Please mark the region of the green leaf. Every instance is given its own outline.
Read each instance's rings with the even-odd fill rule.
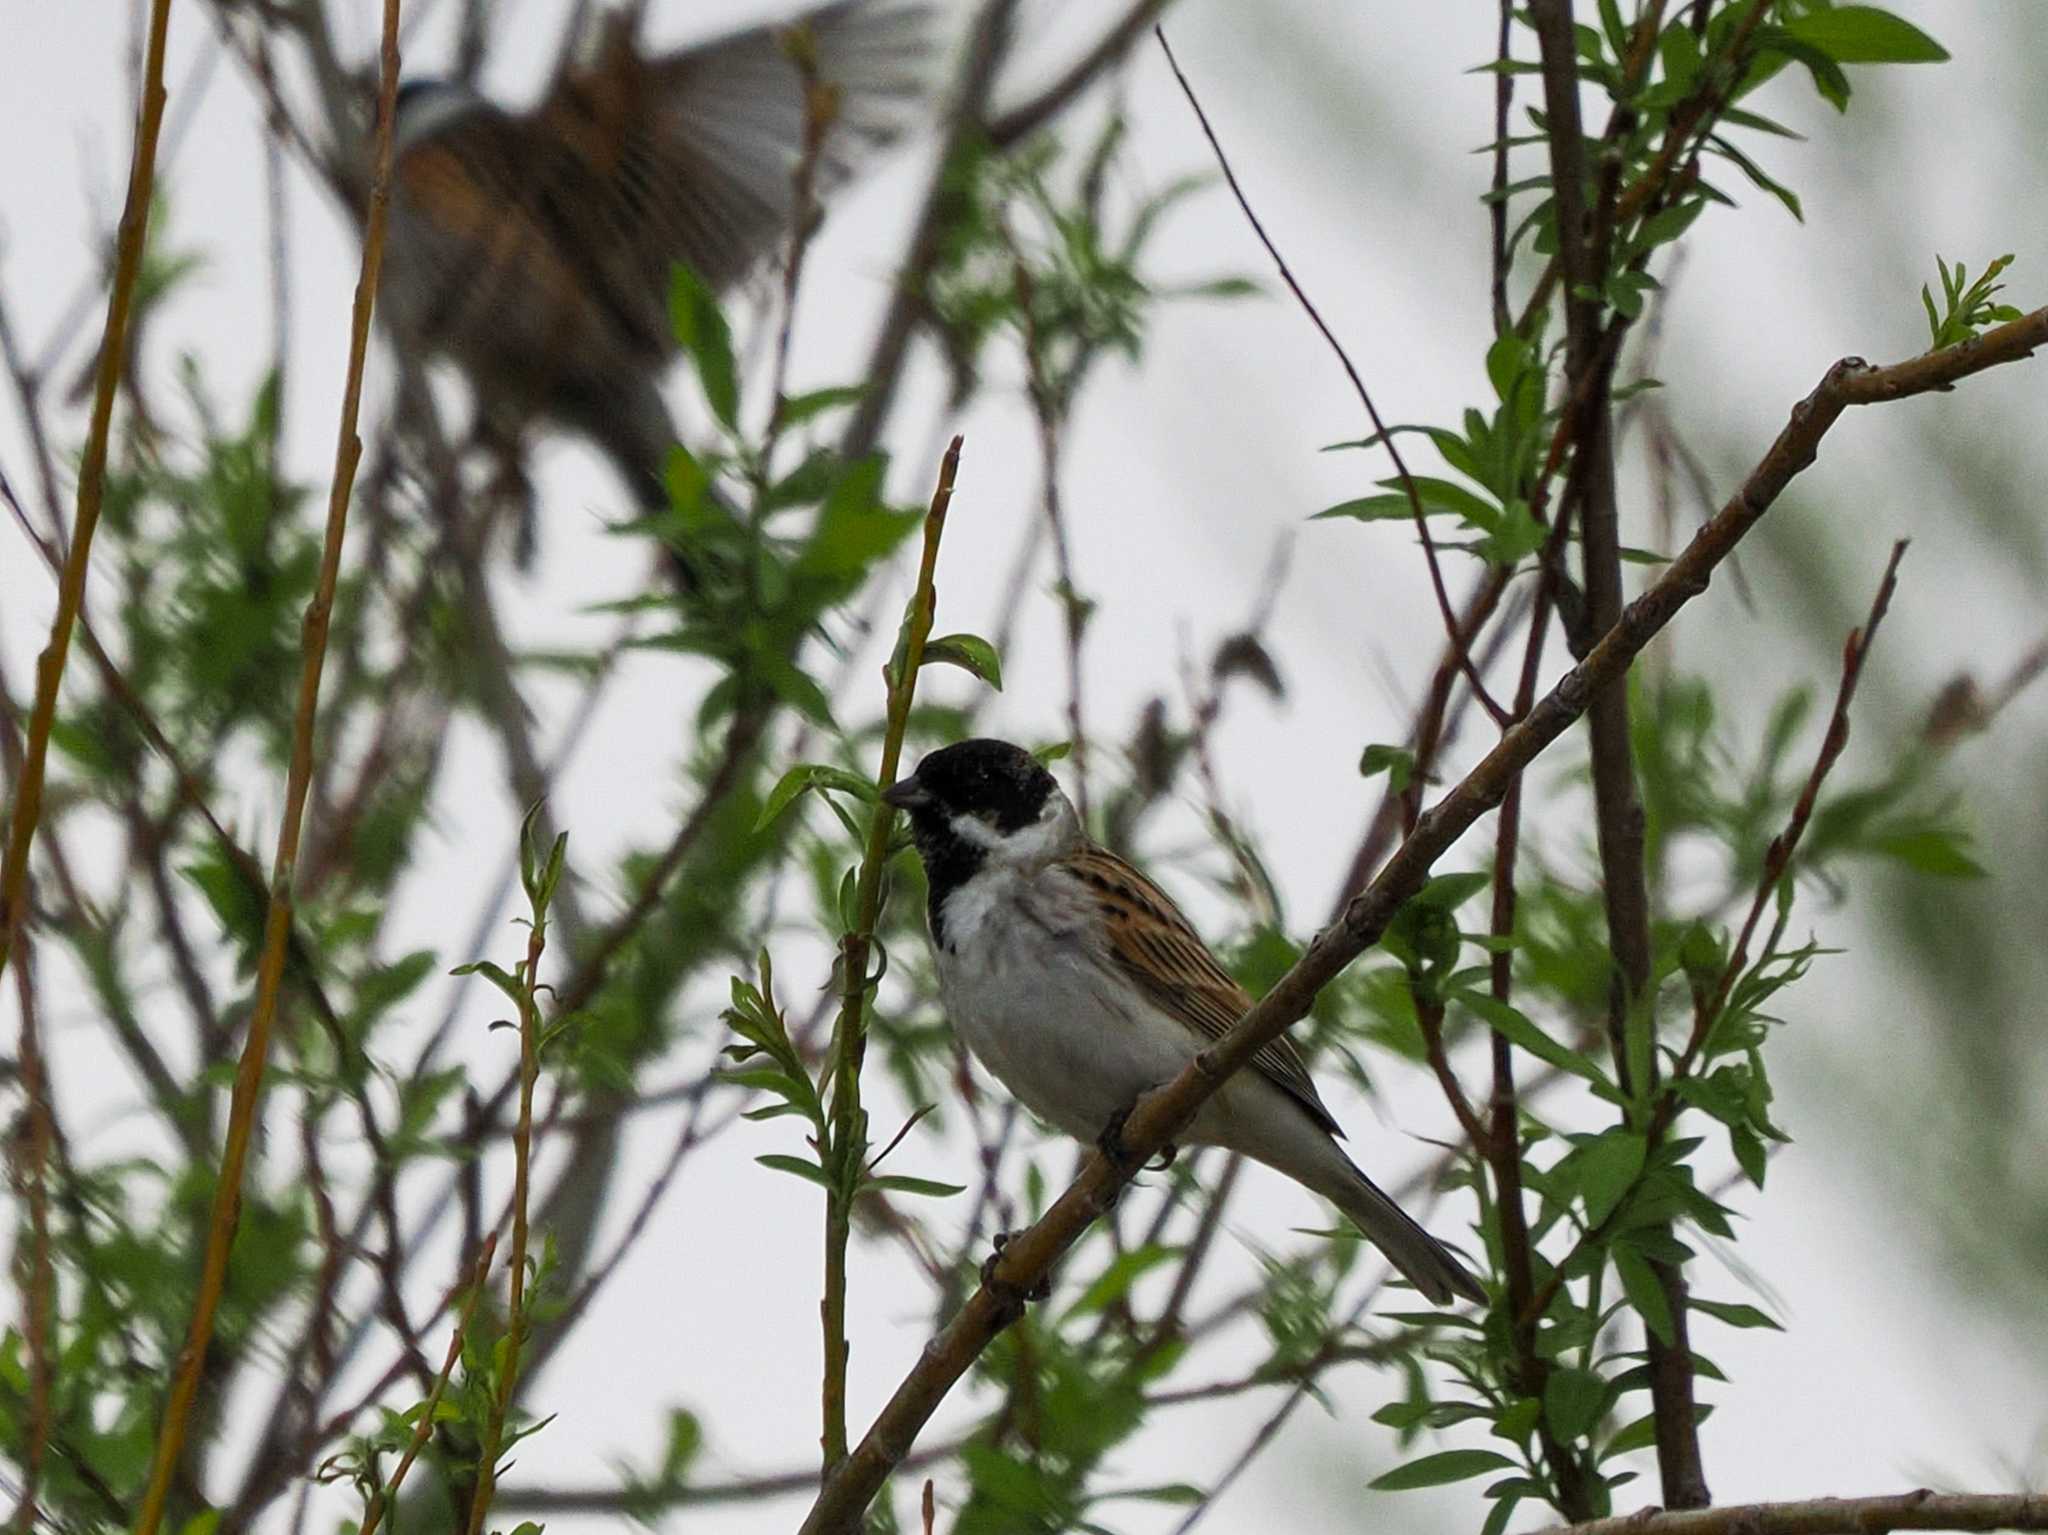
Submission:
[[[1873,845],[1876,852],[1892,858],[1921,873],[1943,878],[1983,878],[1987,871],[1964,852],[1958,835],[1937,828],[1896,834],[1878,839]]]
[[[1494,1422],[1493,1431],[1497,1436],[1516,1443],[1522,1442],[1534,1431],[1544,1412],[1544,1403],[1533,1397],[1519,1397],[1500,1413]]]
[[[1411,900],[1416,906],[1451,912],[1491,884],[1491,875],[1482,871],[1467,871],[1434,876]]]
[[[998,692],[1002,690],[1001,661],[993,645],[975,634],[960,633],[928,640],[923,651],[922,665],[947,664],[966,670]]]
[[[1199,1487],[1185,1483],[1172,1483],[1110,1491],[1098,1494],[1098,1500],[1121,1499],[1133,1499],[1182,1506],[1193,1506],[1201,1503],[1207,1495]]]
[[[1806,41],[1784,28],[1766,26],[1758,29],[1755,35],[1760,49],[1773,50],[1806,67],[1817,92],[1840,112],[1846,111],[1851,91],[1849,81],[1832,54],[1815,44]]]
[[[1701,53],[1698,41],[1690,27],[1681,20],[1667,25],[1659,39],[1659,51],[1666,81],[1681,90],[1689,86],[1698,73],[1701,62]]]
[[[1432,1411],[1434,1404],[1426,1400],[1397,1400],[1386,1404],[1371,1414],[1371,1421],[1393,1428],[1404,1433],[1421,1425]]]
[[[963,1192],[965,1186],[904,1175],[882,1175],[869,1178],[864,1185],[865,1190],[901,1193],[923,1197],[944,1198]]]
[[[1690,1301],[1692,1309],[1713,1317],[1732,1327],[1743,1329],[1763,1328],[1773,1330],[1784,1330],[1781,1324],[1757,1307],[1741,1303],[1726,1303],[1707,1301],[1695,1298]]]
[[[1454,1449],[1429,1455],[1395,1468],[1374,1479],[1369,1485],[1373,1490],[1390,1491],[1410,1490],[1446,1484],[1482,1475],[1494,1470],[1513,1467],[1517,1464],[1506,1456],[1490,1450],[1470,1449]]]
[[[1342,517],[1364,521],[1413,519],[1412,505],[1404,494],[1383,494],[1355,499],[1336,504],[1313,515],[1310,520],[1322,520]]]
[[[478,961],[453,968],[449,974],[458,977],[481,974],[516,1003],[523,1003],[525,994],[519,981],[497,964],[489,961]]]
[[[1605,1221],[1642,1174],[1648,1145],[1642,1135],[1617,1128],[1608,1131],[1580,1150],[1577,1156],[1580,1188],[1589,1219],[1595,1226]]]
[[[730,330],[713,293],[687,265],[679,263],[672,270],[669,303],[671,325],[678,343],[691,355],[707,399],[718,419],[730,431],[737,430],[738,394],[737,370]]]
[[[1419,499],[1425,508],[1451,512],[1472,525],[1484,528],[1493,526],[1501,516],[1499,506],[1452,482],[1428,476],[1412,475],[1411,479]],[[1400,479],[1394,478],[1377,482],[1385,489],[1405,491]]]
[[[1545,1385],[1543,1407],[1545,1418],[1555,1436],[1568,1443],[1582,1438],[1591,1432],[1604,1409],[1608,1388],[1606,1381],[1596,1373],[1585,1369],[1564,1367],[1553,1369]]]
[[[1412,780],[1415,764],[1415,753],[1404,747],[1374,743],[1365,747],[1359,763],[1359,772],[1362,777],[1369,779],[1383,772],[1387,774],[1389,791],[1397,796],[1405,793]]]
[[[1803,206],[1797,194],[1774,179],[1743,151],[1720,135],[1710,135],[1709,142],[1711,149],[1737,166],[1751,183],[1777,198],[1796,220],[1803,223]]]
[[[1603,1462],[1613,1456],[1650,1447],[1655,1441],[1656,1417],[1654,1412],[1642,1416],[1619,1429],[1609,1439],[1601,1451],[1600,1458]]]
[[[805,792],[830,790],[850,794],[870,804],[877,802],[878,792],[873,782],[862,776],[830,764],[800,763],[788,769],[767,796],[752,830],[758,832],[772,823]]]
[[[1633,243],[1637,250],[1652,248],[1678,240],[1705,208],[1704,198],[1694,198],[1652,216],[1643,223]]]
[[[858,402],[868,393],[866,385],[853,385],[824,388],[785,398],[781,413],[781,424],[785,427],[796,426],[826,411]]]
[[[1730,1149],[1744,1173],[1755,1187],[1762,1189],[1767,1167],[1767,1152],[1760,1138],[1745,1125],[1729,1126]]]
[[[1607,1085],[1605,1073],[1584,1055],[1552,1039],[1520,1011],[1485,994],[1466,988],[1455,993],[1455,1000],[1475,1014],[1512,1043],[1540,1060],[1603,1086]]]
[[[1871,6],[1849,5],[1813,11],[1785,22],[1786,31],[1843,64],[1867,64],[1947,62],[1951,55],[1926,33],[1897,15]]]
[[[1065,1312],[1067,1318],[1086,1315],[1103,1310],[1122,1298],[1141,1275],[1177,1255],[1178,1249],[1154,1245],[1131,1250],[1114,1258]]]
[[[1646,1327],[1663,1343],[1670,1345],[1675,1342],[1675,1331],[1667,1300],[1647,1259],[1632,1247],[1617,1245],[1611,1251],[1611,1256],[1628,1302],[1642,1318]]]
[[[1506,1526],[1521,1500],[1519,1496],[1503,1495],[1494,1504],[1482,1528],[1481,1535],[1505,1535]]]
[[[669,1414],[669,1433],[662,1466],[662,1482],[671,1485],[680,1485],[702,1447],[703,1435],[700,1421],[695,1414],[685,1409],[672,1409]]]
[[[1505,403],[1520,379],[1530,366],[1530,344],[1524,337],[1512,331],[1499,338],[1489,347],[1486,358],[1486,368],[1489,380],[1499,400]]]
[[[770,1153],[756,1156],[755,1161],[762,1166],[788,1173],[825,1188],[831,1187],[823,1168],[817,1164],[800,1157],[784,1154]]]

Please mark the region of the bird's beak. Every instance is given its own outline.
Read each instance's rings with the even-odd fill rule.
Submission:
[[[932,803],[932,796],[913,776],[898,781],[883,791],[880,797],[884,803],[907,812],[913,812]]]

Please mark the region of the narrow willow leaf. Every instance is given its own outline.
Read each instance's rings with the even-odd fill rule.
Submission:
[[[1390,1470],[1368,1484],[1372,1489],[1386,1491],[1409,1490],[1441,1485],[1482,1475],[1493,1470],[1514,1467],[1516,1463],[1506,1456],[1493,1451],[1474,1449],[1455,1449],[1429,1455]]]
[[[998,692],[1002,691],[1002,676],[1000,659],[993,645],[977,635],[961,633],[928,639],[923,652],[922,665],[947,664],[966,670]]]

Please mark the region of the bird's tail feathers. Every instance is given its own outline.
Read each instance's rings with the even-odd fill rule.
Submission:
[[[1346,1216],[1410,1283],[1435,1305],[1449,1304],[1454,1295],[1484,1305],[1487,1294],[1464,1264],[1354,1167],[1344,1184],[1324,1190]]]

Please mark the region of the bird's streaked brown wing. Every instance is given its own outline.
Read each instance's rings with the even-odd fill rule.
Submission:
[[[636,329],[667,351],[669,271],[677,261],[687,265],[715,291],[738,279],[788,236],[793,222],[795,173],[802,158],[806,120],[804,77],[791,51],[808,48],[822,80],[836,91],[837,108],[814,166],[813,193],[821,198],[852,174],[865,156],[909,127],[925,94],[932,14],[926,0],[839,0],[783,25],[752,28],[669,55],[647,58],[638,54],[626,15],[611,17],[589,64],[566,68],[532,119],[573,150],[588,174],[567,192],[593,259],[617,294],[633,294],[642,306]]]
[[[1252,998],[1225,972],[1170,897],[1131,865],[1107,850],[1090,845],[1063,861],[1063,866],[1097,898],[1113,959],[1153,1000],[1209,1042],[1221,1038],[1252,1005]],[[1290,1041],[1283,1036],[1264,1047],[1253,1059],[1253,1067],[1289,1093],[1331,1134],[1342,1136]]]

